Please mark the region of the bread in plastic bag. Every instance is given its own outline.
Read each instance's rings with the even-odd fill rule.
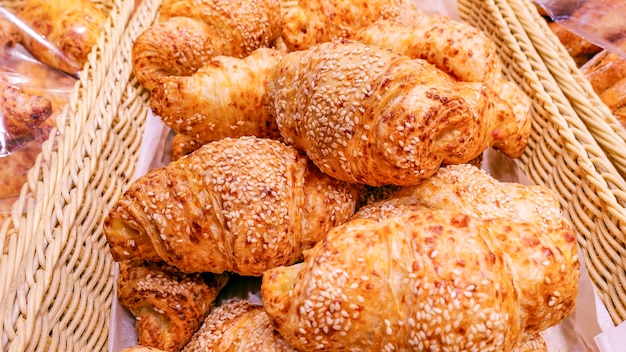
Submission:
[[[555,22],[599,47],[608,49],[621,55],[626,57],[626,1],[620,0],[535,0]]]

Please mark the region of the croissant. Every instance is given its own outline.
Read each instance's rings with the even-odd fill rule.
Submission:
[[[212,57],[222,55],[242,58],[261,47],[268,47],[280,37],[280,5],[278,0],[201,0],[192,2],[184,0],[166,0],[161,3],[158,21],[141,34],[136,40],[132,49],[132,58],[133,71],[139,82],[150,91],[158,85],[159,79],[169,76],[189,76],[209,62]]]
[[[274,49],[260,48],[243,59],[226,56],[215,57],[194,74],[188,77],[174,76],[163,78],[160,84],[152,90],[150,105],[155,113],[162,119],[165,124],[177,132],[205,142],[221,139],[227,137],[253,136],[278,139],[279,133],[274,119],[264,107],[267,101],[265,86],[275,66],[281,59],[282,53]]]
[[[205,144],[201,141],[187,136],[183,134],[175,134],[172,139],[171,160],[176,161],[184,156],[189,154],[198,149]]]
[[[399,189],[391,198],[410,199],[429,207],[462,213],[483,220],[503,218],[526,224],[533,224],[549,241],[534,239],[529,234],[521,243],[498,237],[494,242],[514,260],[509,267],[514,276],[518,277],[517,283],[522,309],[522,318],[526,322],[525,331],[531,333],[540,332],[556,324],[571,313],[574,307],[574,301],[552,302],[544,296],[546,292],[558,292],[568,295],[577,293],[577,282],[575,278],[578,274],[576,238],[569,224],[563,220],[558,200],[555,194],[547,188],[539,186],[526,186],[515,183],[500,183],[482,170],[468,165],[452,165],[441,169],[434,175],[418,185]],[[562,258],[549,265],[542,260],[543,256]],[[574,269],[561,270],[561,262]],[[557,277],[549,278],[548,273],[560,273]],[[541,251],[537,250],[541,244]]]
[[[201,327],[182,351],[184,352],[211,351],[215,352],[236,350],[240,351],[289,352],[297,352],[273,328],[267,315],[264,311],[262,306],[256,305],[244,300],[239,301],[232,301],[215,308],[206,319]]]
[[[302,257],[302,250],[312,247],[329,228],[346,220],[353,213],[359,190],[354,186],[336,180],[320,172],[293,148],[276,141],[251,137],[228,138],[205,145],[191,154],[171,163],[165,168],[153,170],[132,184],[105,219],[104,228],[113,257],[117,261],[129,258],[139,258],[147,260],[162,260],[187,272],[205,272],[220,273],[228,271],[247,276],[260,276],[267,268],[293,263]]]
[[[496,52],[495,43],[481,31],[464,22],[454,21],[447,17],[439,15],[427,15],[423,14],[415,16],[411,21],[387,20],[379,21],[357,33],[352,39],[371,45],[380,46],[410,57],[414,59],[418,58],[425,60],[459,80],[467,82],[482,82],[491,86],[500,97],[503,102],[510,104],[517,118],[519,131],[518,135],[519,139],[510,143],[521,148],[513,153],[520,156],[526,144],[530,133],[530,109],[531,101],[520,88],[512,82],[506,80],[503,76],[500,62]]]
[[[380,19],[398,17],[401,13],[404,0],[305,0],[299,0],[298,4],[287,9],[283,17],[282,37],[285,44],[290,51],[294,51],[307,49],[319,43],[350,37],[359,30]]]
[[[118,288],[118,298],[121,304],[132,312],[136,319],[136,328],[140,345],[158,348],[167,351],[179,351],[199,328],[211,309],[219,292],[228,280],[228,275],[198,274],[186,274],[175,268],[162,263],[137,261],[122,261],[119,266],[120,270],[117,282]]]
[[[52,113],[52,105],[50,101],[43,96],[30,94],[10,85],[4,77],[0,76],[0,114],[0,134],[4,135],[4,139],[15,139],[32,133],[34,129],[48,118]]]
[[[300,350],[323,349],[329,351],[353,350],[366,351],[423,350],[452,350],[511,351],[536,323],[527,308],[532,306],[529,302],[540,296],[538,304],[562,318],[571,312],[575,303],[579,264],[576,255],[569,257],[566,253],[575,253],[576,246],[572,228],[559,217],[552,219],[553,234],[546,234],[543,226],[515,218],[502,217],[497,213],[480,215],[483,203],[462,211],[437,200],[421,205],[421,198],[396,197],[360,209],[349,221],[330,230],[324,239],[306,253],[304,263],[267,270],[263,277],[261,291],[265,309],[275,327],[287,341]],[[535,276],[535,270],[543,274],[543,280],[536,282],[526,275]],[[552,324],[558,323],[557,319],[545,314]],[[487,208],[497,208],[497,204],[488,204]],[[553,209],[546,217],[559,212]],[[536,288],[524,287],[532,283]]]
[[[389,50],[356,42],[344,40],[320,44],[311,49],[287,54],[276,68],[267,85],[268,109],[276,118],[277,125],[285,141],[304,151],[323,172],[341,180],[377,186],[386,184],[411,185],[432,174],[443,164],[465,163],[477,157],[489,146],[493,146],[509,156],[517,157],[521,148],[508,142],[522,140],[516,118],[509,104],[502,102],[493,90],[481,83],[456,81],[442,71],[422,60],[409,58]]]
[[[25,0],[16,15],[36,33],[25,33],[22,37],[22,44],[39,60],[55,68],[71,74],[76,75],[87,61],[87,57],[100,34],[106,20],[105,14],[92,2],[88,0]]]

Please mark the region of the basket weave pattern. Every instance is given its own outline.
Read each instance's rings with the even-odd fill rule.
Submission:
[[[542,22],[532,4],[523,0],[459,0],[459,13],[463,19],[486,32],[495,41],[508,78],[518,83],[527,94],[533,98],[532,131],[528,147],[519,161],[523,170],[535,183],[545,185],[558,192],[561,204],[567,212],[577,231],[577,237],[592,280],[602,300],[616,324],[626,320],[626,278],[625,271],[626,259],[625,234],[621,228],[626,224],[626,192],[626,184],[620,173],[621,169],[618,158],[610,158],[605,151],[608,145],[620,146],[620,138],[603,140],[590,131],[611,130],[610,119],[597,121],[591,126],[585,123],[581,110],[592,111],[599,108],[593,106],[583,98],[587,93],[576,84],[576,76],[554,67],[562,57],[554,43],[550,44],[548,34],[544,30],[530,26]],[[545,59],[544,52],[552,53],[554,61]]]
[[[90,55],[49,139],[42,145],[42,150],[28,176],[28,180],[12,209],[11,216],[0,228],[0,271],[3,283],[0,287],[0,351],[29,351],[34,350],[57,351],[81,351],[106,350],[108,331],[108,312],[112,297],[112,263],[105,240],[98,234],[99,220],[109,199],[121,191],[115,176],[107,167],[115,163],[115,167],[127,168],[130,162],[119,159],[117,148],[127,148],[119,142],[116,146],[107,144],[106,137],[95,143],[91,141],[104,133],[119,135],[122,139],[140,129],[134,126],[117,125],[98,120],[94,112],[98,96],[105,94],[102,90],[119,44],[134,8],[134,1],[113,0],[94,2],[109,14],[105,27]],[[20,6],[21,1],[5,1],[0,4],[8,8]]]

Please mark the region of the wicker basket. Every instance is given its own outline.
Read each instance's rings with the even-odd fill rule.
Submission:
[[[518,83],[533,99],[533,113],[532,132],[528,147],[520,160],[520,166],[535,183],[549,186],[559,193],[561,203],[568,213],[577,230],[578,240],[592,280],[614,323],[620,323],[626,319],[626,235],[623,227],[626,223],[626,183],[620,173],[622,169],[619,163],[606,152],[609,145],[620,146],[623,140],[613,131],[611,117],[590,124],[584,112],[600,111],[601,107],[590,102],[587,87],[580,85],[575,70],[563,70],[559,60],[564,60],[563,54],[549,38],[549,33],[539,25],[543,19],[539,18],[533,5],[524,0],[459,0],[459,13],[464,20],[486,32],[496,43],[508,77]],[[546,59],[549,53],[556,61]]]
[[[99,147],[88,142],[98,134],[98,127],[116,134],[128,134],[129,127],[108,125],[100,127],[93,110],[105,82],[110,79],[106,76],[135,6],[134,0],[101,0],[94,2],[108,13],[107,22],[83,69],[66,105],[56,120],[56,127],[42,146],[42,150],[28,176],[28,180],[12,209],[11,216],[0,227],[0,328],[0,351],[58,350],[65,351],[75,350],[80,351],[105,350],[108,334],[108,308],[112,295],[111,272],[112,264],[105,240],[92,235],[108,199],[120,192],[114,177],[104,173],[105,167],[90,177],[84,171],[102,167],[102,163],[116,163],[122,168],[131,168],[123,162],[115,148],[126,148],[122,145],[109,146],[101,141]],[[0,4],[9,9],[18,7],[22,2],[4,0]],[[105,183],[95,183],[97,177],[105,179]]]

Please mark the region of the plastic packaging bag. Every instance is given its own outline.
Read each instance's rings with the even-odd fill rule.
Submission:
[[[620,0],[535,0],[553,20],[568,30],[603,48],[610,50],[626,58],[626,1]]]
[[[27,179],[28,171],[33,167],[40,152],[42,143],[48,139],[56,126],[56,118],[63,110],[76,83],[76,78],[41,62],[22,45],[27,37],[40,42],[48,48],[47,52],[63,57],[62,52],[20,20],[7,9],[0,7],[0,171],[0,225],[7,216]],[[63,58],[60,62],[71,62]]]

